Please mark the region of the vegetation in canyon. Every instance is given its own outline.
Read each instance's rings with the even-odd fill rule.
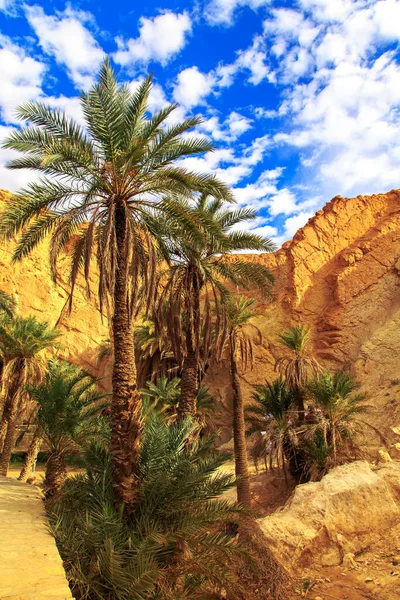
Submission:
[[[38,171],[42,177],[15,196],[0,217],[0,235],[4,241],[19,236],[12,260],[21,261],[48,235],[50,239],[50,268],[56,284],[58,259],[66,253],[70,260],[70,307],[73,311],[73,291],[82,274],[89,295],[97,292],[100,309],[109,323],[110,338],[98,354],[112,362],[112,393],[108,399],[92,375],[56,356],[49,359],[50,348],[63,355],[58,330],[31,317],[21,318],[14,300],[0,292],[0,352],[2,364],[1,474],[6,474],[18,421],[28,413],[36,429],[20,477],[27,480],[43,442],[48,450],[45,485],[51,523],[75,596],[80,600],[215,599],[285,598],[286,577],[265,547],[262,561],[256,535],[248,460],[248,440],[254,460],[303,481],[320,479],[330,468],[359,456],[355,440],[367,402],[349,373],[324,371],[308,347],[311,331],[300,323],[278,335],[283,350],[275,365],[280,377],[255,386],[252,404],[245,409],[239,372],[254,361],[251,329],[257,329],[257,306],[253,296],[256,290],[264,302],[273,302],[274,279],[267,267],[240,254],[241,250],[273,252],[272,241],[239,228],[256,213],[233,206],[231,189],[215,177],[192,172],[182,167],[183,158],[212,151],[208,140],[189,133],[200,121],[196,117],[171,125],[174,104],[148,117],[148,103],[152,82],[148,77],[135,93],[119,84],[107,60],[100,71],[98,83],[80,98],[86,125],[84,129],[66,116],[39,103],[23,105],[18,114],[29,125],[11,133],[5,146],[23,154],[8,166]],[[203,380],[211,362],[218,363],[228,360],[232,393],[235,478],[222,468],[229,455],[218,449],[218,408]],[[66,478],[66,457],[79,457],[83,472]],[[90,277],[96,261],[99,275],[97,291]],[[224,494],[236,485],[237,502],[229,501]],[[245,579],[244,572],[251,573],[252,583]]]

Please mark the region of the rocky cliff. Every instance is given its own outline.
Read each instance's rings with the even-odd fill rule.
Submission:
[[[277,342],[276,333],[289,326],[301,322],[313,328],[313,352],[322,363],[336,368],[345,367],[351,369],[369,395],[371,407],[370,421],[394,442],[399,440],[391,428],[400,425],[400,189],[388,193],[347,199],[337,196],[330,202],[273,255],[257,255],[252,258],[268,266],[276,277],[275,300],[267,304],[260,303],[261,314],[256,324],[262,334],[261,339],[255,336],[256,351],[254,368],[241,374],[246,396],[250,394],[253,385],[274,376],[274,363],[283,350]],[[62,333],[63,355],[96,372],[99,345],[108,335],[107,323],[101,320],[95,297],[95,281],[91,281],[94,294],[87,300],[83,283],[77,286],[72,313],[68,314],[66,303],[68,288],[67,257],[61,265],[59,285],[55,286],[50,282],[47,242],[43,242],[37,250],[20,264],[10,265],[12,244],[2,244],[0,248],[0,288],[16,296],[22,314],[32,314],[58,325]],[[229,420],[230,404],[229,380],[226,365],[219,365],[207,377]],[[0,192],[0,200],[10,200],[7,192]]]
[[[253,369],[241,374],[247,398],[254,384],[275,376],[274,365],[277,358],[283,354],[275,333],[298,323],[303,323],[311,327],[313,332],[313,352],[322,364],[334,368],[349,368],[362,384],[362,389],[368,393],[371,408],[368,420],[387,436],[392,444],[400,441],[392,429],[400,423],[400,189],[388,193],[346,199],[338,196],[328,203],[275,254],[251,257],[269,267],[276,277],[275,302],[260,305],[261,315],[256,323],[262,334],[262,341],[256,345],[255,363]],[[229,413],[229,389],[226,369],[215,369],[208,378]]]

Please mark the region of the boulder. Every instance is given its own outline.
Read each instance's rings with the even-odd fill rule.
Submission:
[[[320,481],[299,485],[291,499],[281,511],[259,520],[260,527],[270,548],[279,562],[292,571],[298,568],[305,568],[311,565],[332,566],[341,564],[344,556],[349,553],[356,554],[376,540],[389,529],[400,523],[400,463],[385,463],[374,472],[366,461],[357,461],[335,468]]]

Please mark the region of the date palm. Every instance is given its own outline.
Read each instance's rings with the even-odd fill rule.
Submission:
[[[45,322],[40,322],[34,317],[23,317],[17,316],[13,318],[5,317],[0,322],[0,352],[4,365],[2,386],[5,400],[0,428],[0,475],[6,475],[11,454],[15,441],[15,437],[18,414],[27,395],[26,385],[38,382],[45,372],[45,365],[43,361],[43,351],[48,348],[53,347],[59,335],[58,331]]]
[[[234,229],[244,222],[255,218],[255,212],[250,209],[237,208],[232,210],[220,199],[214,199],[206,191],[193,203],[182,200],[183,207],[192,213],[194,220],[200,224],[201,237],[194,238],[172,223],[163,229],[169,234],[162,236],[162,248],[170,266],[164,291],[161,296],[161,314],[160,323],[167,323],[169,337],[175,357],[182,366],[181,379],[181,397],[179,411],[181,418],[188,414],[196,415],[196,399],[200,382],[199,374],[209,359],[212,345],[211,335],[213,331],[216,338],[216,349],[223,347],[226,324],[226,302],[230,295],[228,286],[233,285],[246,289],[257,287],[268,297],[274,278],[264,265],[237,256],[227,259],[227,255],[243,250],[269,252],[275,250],[275,246],[271,240],[252,233]],[[216,306],[216,312],[211,310],[212,305]]]
[[[13,317],[16,307],[16,303],[14,299],[9,295],[2,290],[0,290],[0,316],[5,315],[9,317]]]
[[[308,351],[308,344],[311,332],[307,327],[299,325],[278,334],[281,344],[290,350],[290,356],[283,356],[276,361],[275,368],[278,369],[285,378],[288,385],[293,391],[295,397],[299,420],[304,422],[305,408],[304,404],[305,394],[305,388],[310,377],[317,375],[321,370],[319,363]]]
[[[228,309],[227,313],[228,323],[228,344],[233,395],[233,430],[235,465],[235,471],[237,482],[237,497],[240,504],[247,507],[251,507],[251,497],[248,460],[246,438],[244,404],[238,369],[238,364],[242,364],[246,368],[253,360],[253,343],[251,338],[248,334],[248,329],[253,319],[259,314],[253,308],[255,300],[246,298],[242,296],[228,299]]]
[[[252,397],[252,402],[246,409],[246,420],[248,424],[247,435],[255,435],[255,440],[252,451],[256,469],[259,458],[264,458],[265,467],[267,468],[269,456],[269,467],[272,468],[275,460],[278,467],[282,466],[286,478],[286,455],[288,437],[294,432],[292,428],[293,422],[291,418],[294,395],[284,379],[280,377],[271,382],[267,381],[264,385],[256,385]]]
[[[47,495],[52,496],[57,493],[64,482],[66,477],[66,456],[78,453],[83,445],[96,438],[99,433],[98,417],[106,405],[102,400],[106,394],[100,393],[96,386],[96,380],[86,372],[68,362],[51,359],[48,363],[46,376],[39,386],[27,386],[33,399],[38,405],[37,419],[41,435],[48,446],[50,454],[46,465],[45,486]]]
[[[71,300],[79,271],[83,270],[89,292],[89,276],[93,260],[97,261],[100,308],[111,312],[114,355],[112,380],[113,394],[111,413],[111,447],[114,483],[117,500],[124,505],[127,512],[132,510],[138,495],[138,458],[142,430],[140,394],[137,387],[132,326],[132,312],[141,282],[147,293],[147,307],[151,304],[155,289],[156,247],[152,234],[158,211],[164,211],[172,218],[180,220],[187,231],[196,236],[196,226],[191,218],[186,218],[182,206],[170,199],[177,193],[188,197],[196,190],[205,188],[216,197],[232,198],[229,189],[213,176],[195,174],[178,165],[177,161],[187,156],[201,154],[212,149],[207,139],[186,135],[201,120],[195,116],[175,125],[169,125],[167,120],[177,105],[170,105],[148,118],[148,101],[153,81],[148,77],[133,93],[128,85],[119,84],[109,62],[105,60],[98,77],[98,81],[90,91],[81,95],[81,105],[85,123],[85,129],[61,112],[52,109],[39,102],[25,104],[19,110],[19,118],[30,126],[12,131],[3,146],[21,152],[23,156],[10,162],[7,167],[15,169],[26,168],[38,172],[42,177],[24,189],[9,203],[0,219],[0,234],[3,239],[12,239],[15,234],[22,232],[13,255],[14,262],[30,253],[45,236],[50,235],[50,263],[52,275],[56,280],[58,256],[67,249],[71,249]]]
[[[331,449],[333,466],[337,466],[340,455],[344,456],[354,443],[354,438],[361,428],[368,427],[368,424],[358,419],[359,414],[367,412],[368,407],[365,401],[365,394],[356,392],[359,386],[351,375],[343,371],[332,372],[325,370],[307,384],[307,393],[314,405],[315,409],[313,413],[314,419],[314,425],[310,426],[308,432],[315,436],[315,432],[321,431],[325,449]]]

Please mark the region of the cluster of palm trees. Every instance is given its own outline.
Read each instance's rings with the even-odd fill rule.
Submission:
[[[368,407],[365,401],[365,395],[357,392],[358,385],[349,373],[342,371],[333,372],[323,369],[309,351],[310,330],[304,326],[298,325],[279,334],[279,340],[288,352],[276,361],[276,369],[280,371],[279,377],[271,382],[255,386],[252,403],[246,407],[247,435],[254,438],[252,453],[256,465],[261,458],[267,468],[281,467],[287,478],[287,465],[291,474],[298,481],[314,480],[319,479],[329,470],[338,464],[360,457],[360,449],[355,439],[361,429],[369,425],[358,418],[360,414],[366,412]]]
[[[98,274],[98,294],[100,309],[109,319],[112,357],[112,395],[110,408],[112,475],[117,502],[123,504],[126,514],[132,514],[140,492],[139,463],[144,423],[141,396],[138,381],[133,322],[140,312],[150,315],[159,339],[166,340],[179,369],[181,381],[177,414],[179,419],[196,418],[196,402],[201,379],[211,358],[219,358],[227,346],[235,353],[236,327],[232,318],[231,287],[256,288],[269,296],[273,278],[265,267],[231,254],[237,251],[272,251],[275,247],[269,239],[238,229],[242,222],[255,217],[253,210],[229,207],[233,200],[231,190],[214,175],[196,173],[185,168],[184,158],[213,151],[208,139],[188,133],[200,123],[198,116],[170,125],[170,117],[176,106],[171,105],[150,116],[147,110],[152,83],[150,76],[134,91],[118,82],[109,62],[105,60],[94,88],[80,97],[85,127],[80,126],[61,111],[51,109],[39,102],[26,104],[19,109],[19,117],[26,125],[10,134],[4,146],[22,154],[7,165],[12,169],[29,169],[39,174],[38,178],[13,198],[0,217],[0,236],[3,240],[18,237],[12,261],[22,260],[47,236],[50,240],[50,268],[53,279],[57,282],[57,262],[60,254],[68,250],[70,261],[71,308],[75,286],[82,273],[89,294],[93,293],[89,278],[95,261]],[[22,357],[18,389],[27,391],[26,360]]]

